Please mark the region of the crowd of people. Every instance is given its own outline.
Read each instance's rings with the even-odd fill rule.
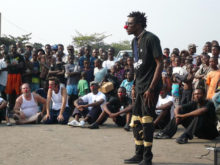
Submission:
[[[50,44],[45,45],[45,49],[34,49],[31,44],[26,44],[24,50],[20,43],[7,47],[4,45],[0,45],[0,122],[5,119],[7,125],[11,125],[10,118],[14,119],[16,124],[37,123],[51,124],[56,123],[77,127],[85,127],[88,123],[88,128],[92,129],[96,129],[106,121],[108,117],[112,119],[118,127],[124,127],[125,131],[130,131],[130,126],[134,124],[131,120],[131,113],[135,99],[132,88],[135,82],[134,67],[134,58],[125,52],[122,58],[117,61],[114,59],[115,53],[114,48],[104,49],[93,49],[88,45],[82,48],[75,54],[74,48],[71,44],[67,48],[68,54],[64,54],[64,46],[61,44],[51,46]],[[212,139],[218,136],[217,125],[217,121],[220,120],[220,64],[220,47],[218,41],[214,41],[205,43],[201,54],[197,54],[196,44],[189,44],[187,50],[180,51],[177,47],[170,52],[169,48],[163,49],[163,70],[162,74],[163,86],[161,90],[155,110],[154,127],[160,130],[153,137],[159,139],[170,138],[176,133],[178,124],[182,124],[186,129],[182,135],[177,139],[177,143],[184,144],[195,135],[200,138]],[[73,121],[68,120],[72,115]]]

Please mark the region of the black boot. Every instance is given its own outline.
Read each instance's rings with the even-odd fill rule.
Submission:
[[[138,164],[141,165],[152,165],[152,161],[153,155],[151,150],[152,148],[152,146],[148,147],[144,147],[144,149],[143,160]]]
[[[136,149],[135,154],[132,158],[128,159],[125,159],[124,162],[126,164],[136,164],[141,162],[143,158],[143,156],[144,146],[142,145],[136,145]]]

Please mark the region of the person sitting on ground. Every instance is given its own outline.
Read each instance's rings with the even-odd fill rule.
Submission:
[[[212,139],[216,138],[219,134],[216,128],[216,116],[214,103],[205,99],[205,90],[202,88],[196,88],[193,94],[194,98],[195,99],[191,102],[177,107],[174,111],[175,116],[164,129],[160,133],[155,135],[154,138],[160,139],[164,139],[171,138],[173,137],[177,130],[178,125],[181,124],[186,128],[183,133],[180,137],[176,139],[176,142],[180,144],[184,144],[188,142],[188,139],[193,139],[193,135],[197,136],[198,138],[207,139]]]
[[[94,81],[90,83],[90,88],[91,92],[78,99],[74,101],[74,104],[76,108],[74,109],[73,116],[75,119],[68,123],[68,125],[73,126],[79,126],[84,127],[87,121],[90,124],[96,121],[102,111],[101,106],[105,103],[106,99],[106,97],[103,93],[98,91],[99,86],[97,82]],[[83,115],[84,119],[79,122],[80,117],[82,117]]]
[[[8,111],[6,111],[7,105],[7,101],[5,101],[1,96],[0,99],[0,122],[1,124],[2,120],[6,120],[6,124],[7,126],[11,126],[11,125],[10,121],[6,112]]]
[[[124,87],[120,87],[119,89],[118,87],[117,97],[111,97],[109,101],[103,105],[103,110],[99,117],[94,123],[89,126],[90,129],[96,129],[100,127],[98,126],[106,121],[107,117],[109,117],[113,119],[117,126],[122,127],[124,126],[124,129],[127,131],[131,130],[129,125],[131,116],[132,106],[132,102],[130,98],[126,96],[126,90]]]
[[[169,123],[170,119],[172,119],[174,115],[173,109],[174,107],[174,98],[171,96],[167,94],[167,88],[166,84],[164,84],[159,96],[158,101],[156,107],[156,116],[154,120],[154,125],[156,129],[162,129]]]
[[[39,123],[41,120],[45,111],[46,105],[46,99],[35,93],[31,93],[30,85],[28,83],[24,83],[21,87],[22,96],[21,94],[16,100],[16,102],[14,108],[14,119],[16,122],[16,124],[24,124]],[[39,103],[43,105],[43,107],[42,112],[39,112],[39,108],[38,105]]]
[[[49,78],[49,87],[47,95],[46,111],[46,115],[44,119],[44,123],[47,124],[53,124],[57,123],[62,124],[67,124],[70,116],[70,110],[68,105],[67,96],[67,92],[65,87],[61,86],[59,81],[56,77],[53,77]],[[50,110],[50,103],[52,99],[52,107]]]

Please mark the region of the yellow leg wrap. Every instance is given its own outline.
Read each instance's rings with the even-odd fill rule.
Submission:
[[[141,123],[141,117],[139,116],[132,115],[131,122],[130,123],[130,127],[134,128],[136,125],[134,122],[136,121],[140,121]]]
[[[145,116],[143,118],[142,116],[142,121],[143,125],[145,123],[152,123],[153,122],[153,118],[150,116]]]
[[[138,140],[134,139],[136,145],[143,145],[145,143],[141,140]]]
[[[144,147],[147,147],[152,146],[152,142],[148,142],[144,141]]]

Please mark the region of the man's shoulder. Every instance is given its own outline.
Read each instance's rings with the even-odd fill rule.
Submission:
[[[148,39],[159,39],[158,36],[153,33],[149,31],[147,31],[143,34],[143,38],[144,37]]]

